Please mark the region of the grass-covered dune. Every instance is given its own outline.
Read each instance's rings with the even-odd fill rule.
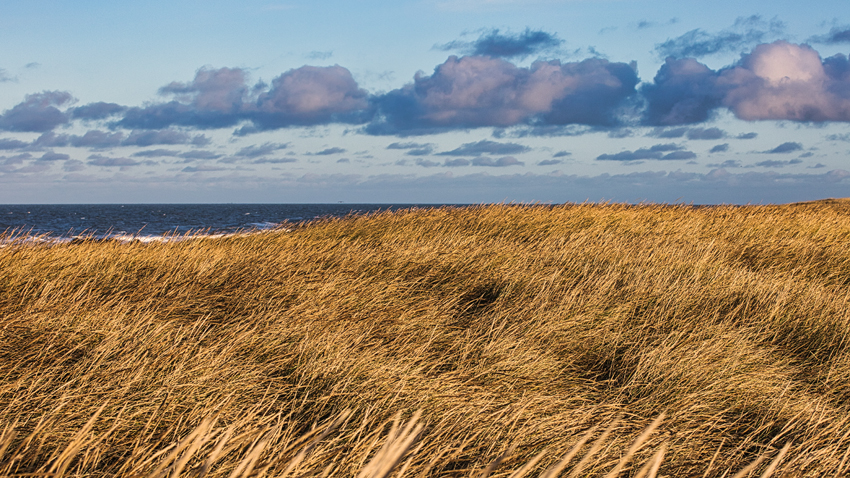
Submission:
[[[594,205],[536,206],[504,205],[405,211],[325,221],[270,232],[153,244],[105,242],[46,245],[19,242],[0,247],[0,476],[485,476],[847,476],[850,465],[850,202],[835,200],[782,206],[715,207]]]

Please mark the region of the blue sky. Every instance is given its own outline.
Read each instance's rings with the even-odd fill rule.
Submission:
[[[845,1],[783,2],[588,0],[233,1],[40,1],[0,3],[0,125],[0,203],[275,202],[470,203],[512,201],[565,202],[591,200],[715,203],[789,202],[850,195],[850,24]]]

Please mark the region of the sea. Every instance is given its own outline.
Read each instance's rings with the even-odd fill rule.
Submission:
[[[442,205],[390,204],[123,204],[80,204],[76,205],[0,205],[0,239],[19,240],[24,237],[44,241],[62,242],[76,239],[159,240],[177,240],[182,237],[231,234],[271,229],[319,219],[410,208],[434,208]]]

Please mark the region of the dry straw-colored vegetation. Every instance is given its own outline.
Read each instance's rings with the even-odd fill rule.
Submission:
[[[848,476],[850,458],[850,202],[837,200],[795,205],[701,208],[653,205],[505,205],[403,211],[320,221],[270,232],[149,244],[108,242],[38,245],[6,236],[0,256],[0,476],[349,476],[363,478],[394,476],[632,476]]]

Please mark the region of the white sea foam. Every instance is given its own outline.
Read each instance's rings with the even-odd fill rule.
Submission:
[[[251,235],[275,232],[291,232],[292,229],[283,227],[279,224],[265,223],[263,228],[258,227],[250,229],[224,233],[217,232],[213,233],[195,233],[189,232],[182,234],[148,235],[120,233],[104,235],[82,235],[66,236],[32,235],[19,235],[11,234],[7,237],[0,238],[0,248],[16,245],[52,245],[87,242],[104,242],[115,241],[123,244],[138,243],[145,244],[179,242],[190,240],[218,239],[228,237],[245,237]]]

